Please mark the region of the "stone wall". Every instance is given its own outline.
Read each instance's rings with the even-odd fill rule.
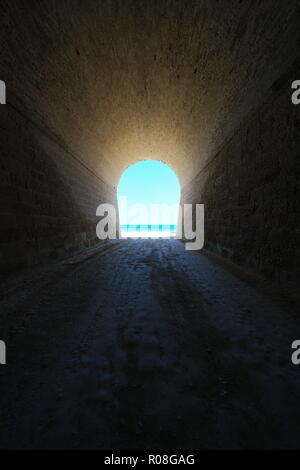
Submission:
[[[0,168],[0,271],[4,273],[21,267],[39,263],[43,260],[59,256],[66,252],[96,243],[96,208],[102,202],[116,202],[114,188],[110,187],[80,161],[76,155],[70,153],[66,147],[49,132],[30,120],[31,119],[10,103],[0,108],[1,143]]]
[[[298,61],[271,88],[261,105],[246,118],[236,130],[232,137],[187,187],[182,191],[182,203],[205,203],[205,245],[207,249],[229,258],[236,263],[261,274],[284,285],[297,289],[297,279],[299,279],[299,204],[300,118],[300,108],[293,105],[291,101],[291,84],[295,79],[299,79],[300,61]]]

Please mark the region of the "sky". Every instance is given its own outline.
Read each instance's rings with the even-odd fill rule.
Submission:
[[[177,212],[176,207],[180,201],[180,183],[174,171],[169,167],[161,162],[150,160],[144,160],[136,163],[127,168],[123,173],[118,184],[118,197],[120,220],[120,224],[176,224],[177,218]],[[168,205],[169,211],[160,207],[153,208],[153,204],[163,204]],[[143,205],[144,209],[139,206],[131,207],[136,204]]]

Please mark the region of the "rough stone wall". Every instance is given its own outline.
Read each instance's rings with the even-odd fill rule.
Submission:
[[[261,105],[243,121],[231,139],[182,192],[182,203],[205,203],[205,248],[211,250],[286,286],[296,289],[299,276],[299,209],[300,115],[300,108],[293,105],[291,101],[291,84],[294,80],[299,79],[300,61],[298,61],[271,88]]]
[[[82,162],[51,135],[34,123],[11,104],[1,106],[0,123],[1,127],[0,140],[1,151],[0,156],[0,273],[6,273],[17,268],[34,264],[84,246],[90,246],[97,242],[96,233],[96,208],[102,202],[115,202],[115,191],[85,166]]]
[[[215,154],[251,109],[255,108],[271,85],[296,57],[300,47],[300,0],[265,0],[261,1],[245,0],[72,0],[2,0],[0,23],[0,78],[6,82],[9,95],[12,91],[23,101],[22,108],[37,121],[40,115],[49,129],[61,137],[71,150],[78,154],[85,163],[110,184],[115,185],[126,167],[146,157],[164,161],[177,173],[183,186],[192,179]]]

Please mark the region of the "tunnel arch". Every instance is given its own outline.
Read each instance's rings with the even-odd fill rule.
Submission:
[[[12,17],[18,26],[17,34],[11,35],[9,21],[5,22],[1,33],[5,39],[3,78],[9,86],[10,102],[57,139],[92,171],[115,188],[120,171],[143,155],[164,160],[180,177],[182,186],[186,186],[232,135],[242,120],[260,101],[268,89],[296,56],[299,37],[298,17],[299,5],[293,1],[287,12],[286,4],[267,0],[253,9],[250,0],[239,3],[233,0],[215,9],[209,0],[191,0],[188,10],[183,2],[142,1],[143,7],[134,9],[133,2],[92,1],[94,9],[79,1],[74,9],[66,2],[55,1],[46,5],[36,3],[33,15],[24,16],[19,0],[6,3],[4,18]],[[15,66],[20,42],[24,48],[19,67]],[[262,57],[268,57],[268,66],[263,62]]]
[[[131,226],[140,226],[144,227],[144,231],[155,237],[154,232],[158,235],[157,230],[168,230],[167,227],[175,232],[177,223],[178,213],[181,195],[181,187],[179,179],[176,173],[170,166],[161,161],[146,159],[134,163],[126,168],[119,179],[117,190],[118,207],[119,211],[120,227]]]
[[[115,184],[116,189],[117,189],[122,178],[124,174],[127,170],[140,163],[146,162],[150,162],[157,163],[169,168],[174,174],[176,177],[178,181],[179,186],[182,187],[182,179],[180,173],[180,169],[178,169],[174,168],[174,162],[173,160],[169,160],[157,158],[150,156],[148,157],[143,157],[136,159],[132,157],[127,159],[127,163],[124,167],[120,165],[118,173],[116,180],[116,186]]]

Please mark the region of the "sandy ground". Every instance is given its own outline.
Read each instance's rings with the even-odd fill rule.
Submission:
[[[300,368],[291,364],[291,343],[300,337],[300,325],[297,312],[287,311],[249,284],[203,254],[186,251],[182,243],[175,240],[119,240],[102,252],[92,251],[92,256],[80,255],[22,275],[0,286],[0,338],[7,342],[7,365],[0,367],[0,448],[133,449],[300,448]]]

